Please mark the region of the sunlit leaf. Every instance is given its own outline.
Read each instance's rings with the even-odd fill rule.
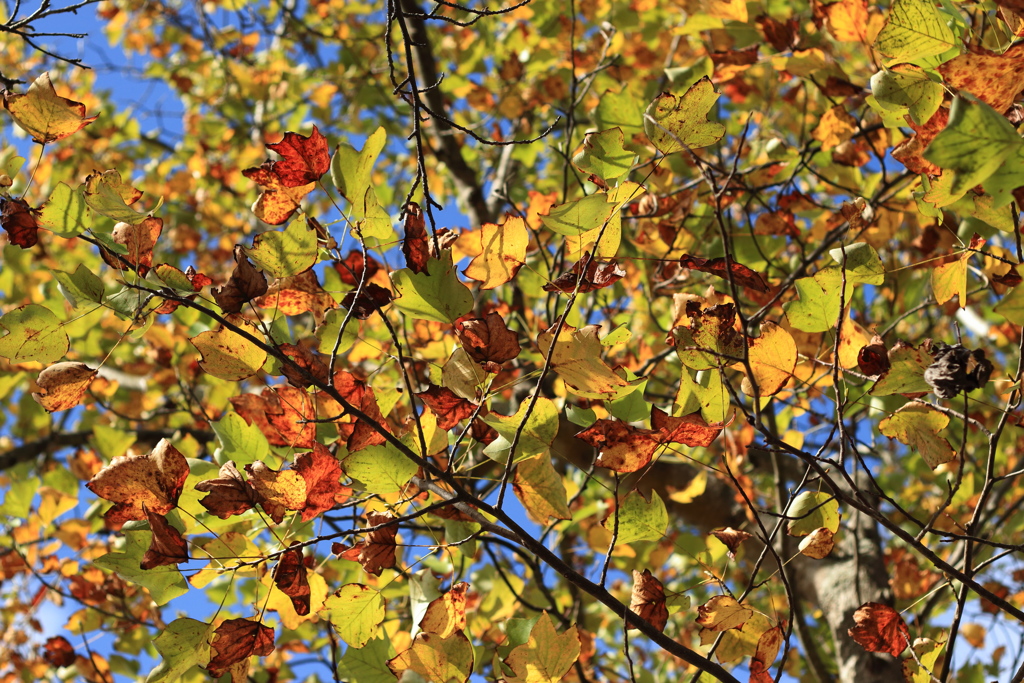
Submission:
[[[33,137],[34,142],[45,144],[68,137],[96,120],[97,116],[85,117],[86,109],[82,103],[57,95],[47,71],[36,78],[25,94],[19,95],[4,91],[3,96],[3,104],[18,125]]]

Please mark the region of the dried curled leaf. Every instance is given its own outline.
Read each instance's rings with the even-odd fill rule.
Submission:
[[[75,662],[76,656],[73,648],[67,639],[62,636],[49,637],[43,647],[43,658],[50,664],[55,667],[64,667],[69,666]]]
[[[398,524],[387,524],[395,518],[390,514],[372,512],[367,515],[367,523],[369,527],[382,526],[369,532],[365,540],[349,548],[336,544],[331,549],[343,558],[359,562],[367,573],[379,576],[383,569],[394,567],[396,560],[396,544],[395,539],[398,529]]]
[[[522,349],[517,334],[509,329],[501,315],[496,312],[491,312],[484,318],[461,319],[455,323],[455,328],[463,347],[472,359],[480,363],[489,363],[500,364],[516,358]]]
[[[649,569],[645,569],[642,573],[636,570],[632,571],[634,581],[629,608],[633,612],[643,618],[660,631],[664,631],[669,615],[666,603],[664,588],[662,583],[652,575]],[[629,629],[637,628],[629,625]]]
[[[587,254],[574,265],[572,269],[543,287],[544,291],[570,294],[576,291],[583,293],[591,292],[614,284],[627,274],[614,260],[596,260],[591,254]]]
[[[749,539],[752,538],[752,534],[744,531],[734,529],[730,527],[709,532],[729,548],[729,556],[734,557],[736,551],[740,544]]]
[[[306,483],[306,500],[301,515],[302,521],[306,522],[346,501],[352,490],[341,484],[342,469],[336,457],[325,447],[319,443],[315,443],[312,452],[302,454],[297,457],[292,469],[299,473]]]
[[[622,473],[634,472],[649,464],[654,453],[660,444],[659,434],[654,431],[635,427],[619,420],[599,419],[591,427],[574,435],[600,451],[596,464]]]
[[[415,273],[421,273],[426,271],[430,255],[430,251],[424,218],[422,212],[417,204],[413,202],[405,206],[405,235],[402,245],[402,250],[405,256],[407,267]]]
[[[146,513],[152,532],[151,542],[140,564],[140,569],[147,570],[166,565],[175,565],[189,560],[187,544],[179,531],[168,523],[165,517],[154,513],[147,508]]]
[[[221,466],[218,477],[199,482],[195,486],[196,490],[210,494],[199,501],[210,513],[222,519],[241,514],[254,507],[260,500],[259,494],[248,483],[237,469],[234,463],[230,461]]]
[[[83,363],[73,362],[61,362],[42,370],[36,381],[41,391],[32,394],[33,398],[48,412],[55,412],[69,409],[78,406],[88,387],[98,372]]]
[[[26,249],[35,245],[38,241],[38,231],[39,227],[38,218],[40,211],[31,207],[27,202],[19,198],[12,198],[0,197],[0,226],[7,232],[10,243]]]
[[[309,613],[311,591],[307,576],[307,569],[303,561],[303,552],[298,543],[293,543],[291,547],[282,554],[279,559],[273,575],[275,586],[291,599],[296,614],[303,616]]]
[[[471,416],[478,406],[460,397],[447,388],[430,385],[426,391],[416,394],[431,410],[437,418],[438,429],[449,430],[456,426],[460,421]]]
[[[205,668],[215,680],[232,669],[232,680],[246,680],[250,656],[266,656],[274,651],[274,630],[258,622],[246,619],[231,619],[223,622],[216,630],[211,644],[213,656]]]
[[[235,268],[227,284],[212,291],[214,299],[225,313],[239,313],[246,302],[259,298],[267,292],[268,286],[266,276],[255,268],[245,255],[243,249],[239,244],[234,247]]]
[[[985,386],[993,370],[992,363],[987,359],[984,351],[980,349],[970,350],[959,344],[953,346],[939,343],[933,348],[934,362],[924,371],[924,380],[934,391],[937,396],[949,400],[961,392],[970,392]]]
[[[163,438],[150,454],[116,457],[85,485],[97,495],[116,504],[104,515],[109,527],[119,529],[126,521],[147,519],[146,509],[161,516],[175,508],[183,486],[189,472],[188,464],[183,455]]]
[[[361,291],[357,289],[350,291],[343,299],[341,305],[345,308],[351,310],[353,316],[358,319],[365,320],[371,315],[389,304],[394,298],[391,291],[374,283],[365,283]]]
[[[744,265],[732,260],[727,261],[724,257],[720,257],[709,259],[684,254],[679,260],[680,265],[686,268],[706,272],[759,292],[767,292],[769,288],[762,275]]]

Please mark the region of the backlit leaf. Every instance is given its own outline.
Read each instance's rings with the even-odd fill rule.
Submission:
[[[429,259],[426,273],[414,273],[408,269],[399,270],[392,274],[392,279],[397,292],[394,302],[397,307],[414,318],[439,322],[450,323],[471,310],[473,305],[473,294],[459,279],[453,265],[450,252],[445,252],[440,259]]]
[[[838,530],[840,518],[838,501],[832,496],[823,492],[810,492],[806,491],[799,494],[792,502],[787,511],[790,520],[787,527],[788,534],[796,536],[805,536],[820,528],[825,528],[834,533]]]
[[[240,680],[245,680],[245,674],[248,670],[250,657],[254,655],[259,656],[269,655],[274,649],[274,630],[259,622],[246,619],[231,619],[225,621],[215,630],[211,644],[212,657],[205,667],[214,678],[218,678],[231,669],[234,680],[238,671]]]
[[[74,362],[62,362],[48,367],[40,373],[35,381],[41,390],[37,393],[33,393],[33,398],[50,413],[69,409],[79,405],[92,380],[96,377],[97,371],[82,363]]]
[[[869,392],[876,396],[885,396],[895,394],[903,394],[926,393],[931,391],[931,387],[924,379],[924,372],[932,362],[933,358],[924,347],[916,348],[912,345],[899,341],[888,351],[888,367]]]
[[[580,637],[576,626],[571,627],[559,635],[549,615],[545,611],[531,630],[529,640],[525,643],[514,648],[505,660],[505,664],[512,670],[514,676],[507,678],[508,683],[557,683],[570,669],[580,655],[581,649]]]
[[[306,218],[303,216],[291,222],[283,231],[270,231],[259,234],[254,238],[252,248],[242,248],[246,255],[266,273],[274,277],[283,278],[299,274],[313,266],[317,257],[317,244],[316,231],[308,226]]]
[[[571,513],[567,505],[567,498],[565,486],[561,478],[554,468],[549,457],[543,454],[539,456],[523,460],[519,464],[514,473],[513,488],[516,495],[522,503],[529,517],[538,523],[546,523],[550,518],[559,519],[571,519]]]
[[[309,136],[303,136],[294,132],[286,132],[282,141],[265,146],[281,155],[284,159],[274,163],[274,170],[285,187],[300,187],[317,181],[330,167],[329,149],[326,139],[315,126]]]
[[[615,399],[633,391],[645,378],[628,380],[615,372],[601,358],[604,349],[598,336],[599,326],[593,325],[577,329],[568,325],[563,325],[556,340],[553,329],[539,335],[538,345],[542,354],[550,357],[550,365],[566,383],[576,395],[588,398]]]
[[[907,445],[914,451],[920,453],[929,467],[933,469],[944,463],[949,462],[955,458],[956,454],[945,437],[938,435],[949,424],[949,417],[928,406],[920,404],[909,404],[879,422],[879,431],[890,438],[894,438]]]
[[[162,657],[162,661],[148,676],[145,683],[171,683],[176,681],[194,666],[207,666],[210,656],[209,636],[212,630],[209,624],[189,618],[181,617],[168,624],[153,640],[153,644]]]
[[[25,94],[19,95],[4,91],[3,96],[3,104],[19,127],[31,135],[35,142],[45,144],[68,137],[96,120],[97,116],[86,117],[86,107],[81,103],[57,95],[47,71],[36,78]]]
[[[941,83],[931,80],[922,68],[909,64],[898,64],[889,69],[881,70],[872,77],[870,82],[873,95],[878,103],[887,109],[897,112],[907,111],[915,123],[922,125],[932,117],[941,105],[944,91]]]
[[[586,134],[581,150],[573,158],[573,163],[584,173],[593,174],[609,183],[613,183],[624,175],[629,172],[636,157],[635,153],[624,148],[624,135],[622,129],[617,127],[595,133]]]
[[[105,515],[108,525],[117,528],[127,520],[147,520],[145,509],[161,516],[175,508],[189,469],[184,457],[167,439],[162,439],[150,454],[116,457],[87,483],[87,487],[97,495],[116,504]]]
[[[719,595],[712,598],[704,604],[698,607],[698,616],[695,622],[705,629],[718,633],[737,628],[741,626],[753,616],[753,611],[740,605],[733,597],[726,595]]]
[[[349,145],[344,143],[338,146],[332,159],[330,168],[332,181],[340,194],[352,203],[353,217],[356,221],[363,218],[365,212],[363,200],[370,183],[370,178],[375,161],[385,145],[387,137],[384,128],[380,127],[367,138],[362,150],[358,151]]]
[[[514,457],[516,461],[534,456],[547,450],[556,436],[558,429],[558,411],[553,402],[545,398],[538,398],[531,412],[527,416],[530,400],[523,401],[515,415],[506,416],[493,412],[483,418],[484,422],[496,430],[501,437],[494,441],[485,449],[485,453],[499,462],[505,462],[509,456],[509,450],[517,432],[521,432]]]
[[[650,623],[661,632],[665,629],[669,615],[666,604],[664,588],[661,582],[652,575],[649,569],[645,569],[642,573],[633,569],[633,585],[629,609]]]
[[[626,544],[638,541],[658,541],[665,535],[669,521],[666,507],[657,492],[652,492],[649,502],[637,492],[631,492],[622,499],[617,507],[602,521],[602,525],[610,531],[615,527],[615,516],[618,517],[618,529],[617,544]]]
[[[321,617],[327,619],[333,626],[341,638],[352,648],[362,648],[380,633],[380,629],[385,617],[385,601],[380,591],[358,583],[343,585],[339,591],[327,598],[320,613]]]
[[[849,635],[868,652],[886,652],[897,658],[910,644],[909,629],[899,613],[891,607],[879,603],[869,602],[857,609],[853,615],[855,626],[849,629]]]
[[[69,339],[59,320],[48,308],[35,304],[30,304],[12,310],[0,317],[0,327],[7,329],[7,334],[0,338],[0,355],[15,363],[30,361],[48,364],[60,359],[67,353],[69,346]]]
[[[748,358],[753,377],[745,377],[742,383],[742,391],[748,395],[754,395],[752,379],[757,382],[759,396],[769,396],[774,395],[784,388],[789,382],[796,364],[798,355],[796,342],[788,331],[772,322],[766,322],[761,325],[761,336],[749,341]]]
[[[719,141],[725,135],[725,128],[722,124],[709,122],[706,117],[719,97],[709,78],[705,77],[695,83],[680,97],[666,92],[658,96],[647,109],[644,119],[644,130],[656,148],[665,155],[688,148],[706,147]]]
[[[929,0],[893,0],[886,23],[876,39],[875,48],[894,62],[913,62],[940,54],[958,45],[952,30],[948,27],[945,18]]]
[[[529,238],[525,222],[521,217],[508,215],[502,225],[487,223],[481,227],[481,252],[469,265],[463,273],[468,277],[481,282],[480,288],[486,290],[492,289],[512,280],[526,259],[526,250]]]
[[[421,633],[416,636],[410,648],[387,662],[388,666],[395,676],[400,676],[403,671],[411,670],[430,681],[443,681],[447,683],[464,683],[469,680],[474,665],[474,652],[473,647],[463,632],[456,631],[446,639],[431,633]]]
[[[230,381],[239,381],[255,375],[263,366],[267,358],[266,352],[248,339],[227,328],[203,332],[189,340],[202,355],[200,364],[204,371],[218,378]]]

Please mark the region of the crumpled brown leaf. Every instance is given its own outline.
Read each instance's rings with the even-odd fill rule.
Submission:
[[[462,398],[447,388],[430,385],[427,390],[416,394],[431,410],[437,418],[438,429],[449,430],[456,426],[458,422],[469,417],[478,406]]]
[[[255,268],[245,255],[243,249],[239,244],[234,247],[235,268],[229,280],[224,286],[217,288],[212,291],[215,300],[225,313],[239,313],[246,302],[256,299],[266,293],[268,289],[267,277]]]
[[[148,570],[159,566],[172,565],[188,561],[189,557],[187,544],[179,531],[168,523],[165,517],[154,513],[147,508],[145,509],[152,533],[151,543],[144,555],[140,565],[141,569]]]
[[[391,524],[369,532],[365,540],[350,547],[346,547],[339,543],[334,543],[331,550],[344,559],[358,561],[367,573],[379,576],[383,569],[394,567],[396,562],[396,544],[395,539],[398,529],[398,524]],[[394,519],[392,514],[372,512],[367,514],[367,526],[372,527],[382,525]]]
[[[10,243],[23,248],[30,248],[38,242],[38,231],[39,227],[37,217],[39,212],[22,199],[0,197],[0,227],[7,231]]]
[[[571,270],[561,275],[553,281],[543,287],[544,291],[570,294],[578,289],[580,293],[590,292],[613,285],[627,274],[614,260],[598,260],[587,254],[584,258],[576,263]]]
[[[223,622],[214,632],[214,639],[211,644],[212,657],[206,668],[212,677],[217,679],[224,675],[229,669],[238,666],[240,670],[238,678],[232,671],[232,680],[246,680],[245,674],[248,670],[249,658],[254,655],[263,656],[271,654],[274,650],[274,631],[261,623],[247,619],[231,619]]]
[[[516,358],[522,349],[517,334],[509,329],[501,315],[496,312],[489,312],[485,318],[473,318],[457,320],[455,324],[456,332],[465,350],[473,360],[485,364],[500,364]]]
[[[407,267],[415,273],[422,273],[427,272],[427,266],[430,256],[430,250],[423,213],[417,203],[413,202],[405,206],[405,235],[402,245],[402,250],[405,255]]]
[[[632,573],[634,582],[629,608],[633,612],[644,619],[660,631],[664,631],[669,616],[663,584],[651,574],[650,569],[644,569],[642,573],[634,569]],[[637,627],[631,625],[628,627],[631,631]]]
[[[189,472],[189,467],[183,455],[172,446],[168,440],[162,439],[150,454],[116,457],[85,485],[100,497],[116,503],[104,516],[109,528],[117,530],[127,521],[148,519],[144,507],[156,514],[163,515],[175,508],[183,486]]]
[[[303,551],[300,545],[296,542],[279,557],[278,563],[274,571],[273,578],[276,586],[291,599],[296,614],[303,616],[309,613],[311,591],[307,577],[307,569],[303,561]]]
[[[254,507],[260,502],[260,496],[243,478],[232,460],[221,466],[218,477],[199,482],[195,486],[196,490],[210,494],[201,499],[200,504],[213,514],[222,519],[241,514]]]

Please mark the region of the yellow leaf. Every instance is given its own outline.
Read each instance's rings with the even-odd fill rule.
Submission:
[[[920,454],[931,469],[954,459],[956,455],[946,438],[939,436],[939,432],[945,428],[949,422],[949,418],[931,407],[919,404],[909,404],[879,423],[879,428],[882,433],[890,438],[895,438]]]
[[[871,336],[861,325],[850,318],[847,310],[847,315],[841,326],[838,354],[839,365],[843,368],[857,368],[859,362],[858,357],[861,349],[870,344]]]
[[[829,150],[850,139],[858,130],[856,122],[852,116],[848,113],[843,105],[837,105],[827,111],[821,118],[817,127],[812,133],[812,137],[822,143],[822,149]]]
[[[97,371],[82,363],[74,362],[63,362],[50,366],[41,372],[36,380],[41,392],[31,394],[33,398],[45,409],[50,413],[69,409],[78,405],[89,385],[96,376]]]
[[[481,289],[493,289],[511,280],[525,262],[526,250],[529,240],[529,235],[523,218],[516,216],[507,216],[505,221],[501,226],[491,223],[484,224],[481,229],[481,251],[465,270],[464,274],[468,277],[481,282]]]
[[[300,473],[294,470],[275,471],[258,461],[246,466],[246,470],[250,475],[250,482],[259,494],[272,503],[280,505],[289,510],[299,510],[305,507],[307,496],[306,483]]]
[[[267,358],[267,353],[247,339],[229,329],[223,328],[215,331],[206,331],[190,339],[191,343],[197,348],[202,355],[200,366],[204,371],[215,377],[229,381],[239,381],[253,375],[262,368]]]
[[[695,622],[704,628],[714,632],[722,632],[735,628],[739,628],[753,616],[754,612],[750,609],[742,607],[733,597],[725,595],[712,597],[707,603],[698,607],[698,617]]]
[[[31,85],[27,93],[20,95],[4,92],[3,104],[19,126],[33,137],[33,141],[44,144],[62,139],[71,135],[96,120],[96,116],[86,117],[84,104],[57,95],[48,73],[43,73]]]
[[[750,341],[748,351],[748,359],[754,379],[757,383],[760,396],[772,396],[782,389],[789,381],[797,360],[797,348],[796,343],[788,331],[772,322],[766,322],[761,325],[761,336]],[[742,391],[748,395],[754,394],[750,377],[745,377],[742,383]]]
[[[505,662],[513,671],[515,675],[507,678],[508,683],[557,683],[569,670],[579,656],[581,649],[579,637],[576,626],[571,627],[559,636],[556,631],[549,615],[545,612],[533,627],[528,642],[514,648]]]
[[[576,394],[586,398],[615,399],[629,393],[646,378],[640,378],[630,381],[616,373],[601,358],[603,347],[598,336],[598,325],[592,325],[577,329],[568,325],[564,325],[555,341],[553,329],[540,335],[538,342],[541,352],[546,357],[550,354],[551,366],[572,390]]]

